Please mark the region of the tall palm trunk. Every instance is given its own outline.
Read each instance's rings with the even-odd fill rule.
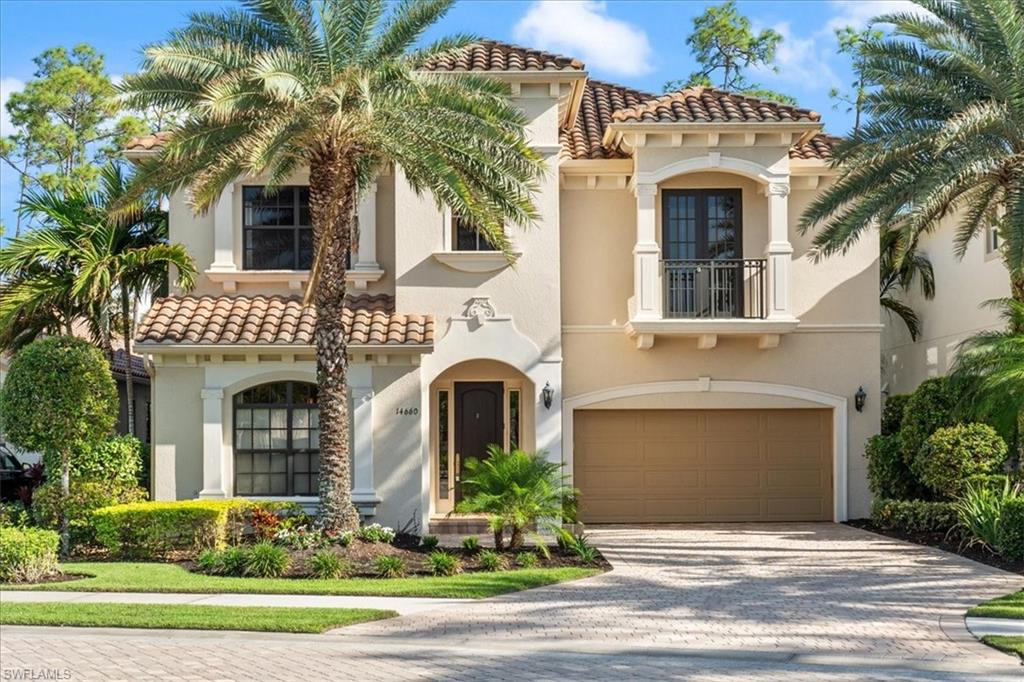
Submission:
[[[312,279],[312,300],[316,309],[315,341],[317,360],[318,398],[320,413],[319,524],[328,532],[358,528],[359,518],[351,499],[352,482],[350,460],[349,411],[347,393],[347,343],[343,327],[343,315],[346,292],[346,255],[349,248],[357,191],[355,169],[339,149],[327,149],[311,160],[309,185],[311,218],[317,271]]]
[[[133,320],[129,295],[126,287],[122,283],[121,290],[121,312],[123,320],[123,333],[125,360],[125,387],[127,434],[135,436],[134,376],[132,370],[132,334]]]

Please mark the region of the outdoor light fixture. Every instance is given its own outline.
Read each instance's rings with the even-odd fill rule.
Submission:
[[[867,395],[862,385],[855,394],[855,407],[858,412],[862,412],[866,402]]]
[[[544,387],[541,392],[542,400],[545,407],[549,410],[553,402],[554,390],[547,381]]]

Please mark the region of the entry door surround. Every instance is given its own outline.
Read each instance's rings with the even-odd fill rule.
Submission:
[[[454,437],[454,451],[456,455],[456,471],[455,502],[462,499],[461,481],[464,475],[464,466],[467,459],[471,457],[481,459],[486,457],[487,446],[493,444],[504,445],[504,382],[472,382],[455,382],[454,387],[455,400],[454,413],[455,422]]]

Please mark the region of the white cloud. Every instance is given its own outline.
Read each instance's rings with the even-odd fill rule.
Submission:
[[[609,17],[607,13],[607,3],[590,0],[538,0],[532,4],[514,29],[515,39],[523,44],[580,58],[592,69],[620,75],[633,76],[651,71],[650,59],[652,50],[646,34],[642,29],[623,21]]]
[[[23,81],[10,77],[0,78],[0,136],[8,136],[14,132],[6,107],[7,102],[10,95],[23,89],[25,85]]]
[[[930,14],[924,9],[910,0],[876,0],[869,2],[862,0],[832,0],[832,5],[838,10],[836,15],[826,24],[825,28],[830,34],[835,30],[849,25],[855,28],[864,28],[877,16],[898,13],[908,13],[922,15]]]
[[[756,73],[758,78],[780,83],[789,83],[802,85],[815,84],[824,84],[831,87],[840,85],[840,79],[826,61],[833,55],[836,48],[830,31],[826,36],[819,32],[806,37],[795,36],[789,22],[782,22],[771,27],[783,37],[777,48],[774,62],[778,69],[777,74],[766,67],[759,67],[752,69],[752,73]]]

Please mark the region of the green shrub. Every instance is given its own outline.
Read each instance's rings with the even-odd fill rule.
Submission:
[[[444,551],[438,550],[431,552],[428,556],[428,561],[432,574],[436,576],[451,576],[462,572],[462,564],[456,556]]]
[[[977,474],[968,477],[965,482],[966,486],[984,487],[997,492],[1002,491],[1006,484],[1015,485],[1019,479],[1016,475],[998,474]]]
[[[565,528],[556,528],[556,540],[558,544],[562,549],[570,552],[580,558],[584,563],[591,564],[597,563],[600,556],[599,550],[589,543],[589,539],[584,533],[576,534]]]
[[[909,532],[947,532],[959,523],[955,502],[938,502],[915,500],[899,500],[879,499],[872,504],[871,517],[873,522],[884,528]]]
[[[538,556],[533,552],[523,552],[516,556],[516,564],[521,568],[528,569],[535,568],[539,562]]]
[[[396,578],[405,576],[407,572],[406,562],[400,557],[396,556],[384,555],[378,557],[375,561],[375,568],[378,576],[382,578]]]
[[[24,527],[32,525],[32,513],[19,501],[7,503],[0,503],[0,527]]]
[[[967,544],[980,544],[994,550],[998,546],[1000,525],[1005,505],[1018,497],[1018,490],[1007,481],[999,492],[987,486],[968,486],[964,491],[961,498],[955,503],[960,527],[965,532]]]
[[[349,565],[339,556],[329,549],[320,549],[310,558],[310,572],[313,577],[319,579],[336,579],[344,577],[350,570]]]
[[[461,546],[468,553],[477,553],[480,549],[480,544],[478,536],[468,536],[462,539]]]
[[[997,537],[996,547],[1003,556],[1012,560],[1024,560],[1024,496],[1020,496],[1011,500],[1007,500],[1003,506]]]
[[[923,381],[907,401],[899,434],[902,453],[909,468],[920,480],[922,473],[918,467],[920,460],[917,456],[929,437],[938,429],[954,425],[956,421],[953,415],[956,400],[948,378],[938,377]]]
[[[128,488],[136,488],[139,484],[139,477],[142,464],[141,443],[137,438],[129,435],[119,435],[94,444],[85,444],[71,457],[71,480],[80,479],[102,481]],[[46,471],[59,471],[59,463],[52,464],[47,457]]]
[[[439,538],[434,535],[426,535],[421,538],[421,546],[426,549],[431,550],[436,549],[439,544]]]
[[[106,507],[94,511],[92,517],[97,542],[117,556],[140,558],[150,558],[176,551],[196,552],[205,548],[221,548],[225,546],[229,533],[229,520],[234,512],[248,503],[243,500],[188,500],[165,502],[144,502]]]
[[[118,395],[107,361],[103,354],[89,343],[72,337],[54,336],[32,342],[14,354],[8,374],[0,390],[0,429],[11,442],[24,449],[41,452],[52,462],[60,463],[46,471],[50,481],[69,481],[71,459],[85,445],[103,440],[113,431],[118,411]],[[65,519],[60,519],[61,551],[64,556],[70,551],[70,536]]]
[[[268,541],[260,541],[251,546],[247,552],[244,575],[262,578],[277,578],[284,574],[290,564],[290,559],[286,550]]]
[[[220,569],[223,574],[233,576],[240,576],[244,574],[248,558],[248,552],[244,547],[232,546],[224,549],[220,554]]]
[[[195,561],[199,570],[205,573],[214,574],[220,573],[223,569],[222,554],[220,551],[213,549],[206,549],[201,552]]]
[[[56,572],[58,564],[57,554],[59,545],[59,537],[56,532],[34,528],[1,527],[0,532],[0,582],[36,582]]]
[[[898,394],[894,395],[890,395],[886,400],[882,410],[881,419],[881,435],[886,436],[896,435],[900,430],[906,405],[910,398],[910,394]]]
[[[394,541],[396,534],[392,528],[383,526],[377,523],[373,523],[359,528],[357,532],[357,537],[364,541],[372,543],[385,543],[389,544]]]
[[[876,498],[895,499],[908,499],[921,496],[922,487],[906,463],[901,451],[901,443],[898,435],[877,435],[868,439],[865,449],[869,487]]]
[[[979,474],[993,474],[999,472],[1007,456],[1007,445],[991,426],[978,423],[971,423],[937,429],[926,441],[917,456],[918,461],[917,468],[924,483],[939,496],[948,499],[956,498],[963,492],[966,478]]]
[[[499,571],[507,568],[507,563],[506,558],[493,550],[486,549],[479,552],[478,556],[478,560],[482,569],[486,571]]]
[[[98,509],[115,505],[142,502],[148,497],[146,491],[136,485],[124,486],[113,481],[101,480],[71,479],[68,497],[62,501],[59,481],[49,481],[35,491],[31,513],[38,526],[55,530],[59,528],[60,512],[64,511],[68,520],[71,546],[88,545],[95,544],[96,540],[92,517],[93,512]]]

